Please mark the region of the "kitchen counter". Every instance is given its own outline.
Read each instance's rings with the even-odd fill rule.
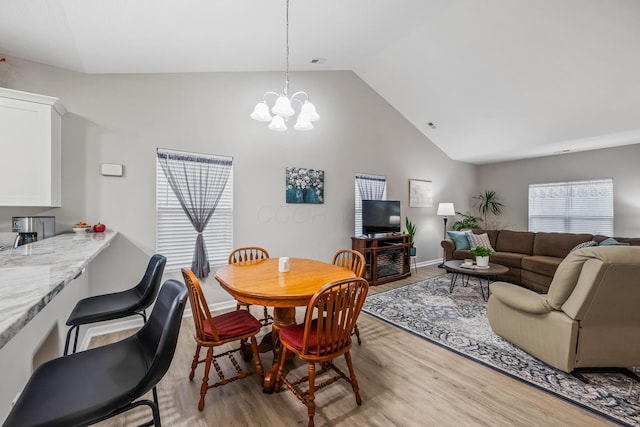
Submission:
[[[118,233],[113,231],[107,231],[103,233],[69,234],[62,234],[17,248],[0,251],[0,350],[40,312],[70,282],[79,276],[93,259],[108,246]]]

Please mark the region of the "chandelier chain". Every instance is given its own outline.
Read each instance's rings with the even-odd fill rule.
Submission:
[[[284,94],[288,97],[289,79],[288,75],[289,73],[289,0],[287,0],[286,3],[286,62],[285,83]]]
[[[286,20],[285,47],[285,76],[284,93],[280,94],[270,91],[264,93],[262,101],[257,103],[253,112],[249,115],[252,119],[263,122],[270,122],[268,129],[276,131],[287,131],[286,123],[290,117],[297,114],[292,105],[295,101],[297,108],[299,103],[299,111],[294,129],[299,130],[310,130],[314,128],[311,122],[317,121],[320,117],[317,113],[314,106],[311,102],[306,91],[296,91],[290,98],[289,91],[289,71],[290,67],[289,58],[290,51],[289,34],[290,23],[289,22],[289,14],[290,0],[286,0],[286,12],[285,16]],[[267,96],[276,96],[275,102],[271,108],[267,103]]]

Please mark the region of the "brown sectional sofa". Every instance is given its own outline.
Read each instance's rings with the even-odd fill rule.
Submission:
[[[560,263],[577,244],[593,240],[599,243],[609,237],[607,236],[586,234],[562,233],[528,232],[505,230],[472,230],[476,234],[487,233],[492,247],[497,252],[490,256],[490,262],[501,264],[509,268],[509,273],[498,277],[498,279],[522,285],[537,292],[547,292],[555,272]],[[469,258],[473,258],[469,250],[456,250],[452,239],[444,239],[441,243],[445,253],[445,261]],[[640,246],[640,238],[630,238],[614,237],[618,242],[627,243],[633,246]]]

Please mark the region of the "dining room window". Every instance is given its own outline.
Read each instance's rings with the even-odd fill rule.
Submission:
[[[612,236],[614,231],[614,208],[613,179],[606,178],[564,182],[559,182],[529,185],[529,205],[528,212],[529,232],[561,232],[599,234]]]
[[[362,200],[386,200],[387,196],[386,180],[386,176],[368,174],[356,173],[355,178],[355,235],[357,236],[362,235]]]
[[[216,186],[223,186],[217,205],[202,233],[210,266],[227,264],[228,257],[233,248],[233,173],[232,158],[224,156],[157,150],[161,153],[179,154],[174,160],[183,172],[196,184],[190,187],[200,189],[208,197],[213,197],[215,190],[211,184],[202,182],[207,179],[211,180],[211,173],[219,173],[219,171],[205,173],[201,167],[204,162],[212,168],[222,167],[226,168],[223,174],[227,175],[225,184],[217,183]],[[166,271],[172,271],[191,267],[198,233],[171,187],[160,163],[161,159],[157,155],[156,162],[156,252],[167,257]]]

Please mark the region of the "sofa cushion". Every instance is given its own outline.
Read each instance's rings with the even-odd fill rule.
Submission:
[[[593,235],[589,234],[559,233],[555,233],[537,232],[535,238],[533,248],[533,255],[539,255],[563,258],[569,254],[570,250],[580,243],[592,240]]]
[[[481,246],[487,248],[493,249],[493,248],[487,234],[485,233],[481,234],[477,234],[470,233],[468,236],[469,244],[472,250],[476,247]]]
[[[456,260],[471,259],[474,257],[473,256],[468,248],[463,250],[454,250],[453,255],[453,259]]]
[[[529,256],[522,259],[522,263],[521,265],[523,270],[532,271],[546,276],[553,277],[558,267],[561,263],[563,259],[558,257],[541,256],[537,256]]]
[[[471,232],[478,235],[483,234],[487,234],[492,248],[496,247],[497,238],[499,231],[500,230],[492,230],[473,229]]]
[[[522,232],[506,230],[501,230],[497,236],[496,244],[494,247],[497,252],[511,252],[530,255],[533,253],[533,246],[535,233],[531,232]]]
[[[589,257],[585,255],[585,251],[589,251],[595,248],[587,248],[572,253],[562,260],[555,273],[547,294],[547,300],[550,306],[558,311],[573,291],[577,283],[584,264]]]
[[[528,255],[524,254],[505,252],[496,252],[490,256],[490,262],[500,264],[510,268],[521,268],[522,259]]]
[[[469,241],[467,237],[467,232],[461,231],[447,231],[447,234],[451,240],[455,243],[455,249],[458,250],[470,249]]]
[[[616,241],[624,243],[628,243],[632,246],[640,246],[640,238],[635,238],[617,237],[613,237]],[[609,236],[599,235],[595,235],[592,239],[598,243],[599,243],[609,238]]]
[[[584,242],[577,245],[569,251],[571,252],[569,253],[576,251],[576,250],[588,247],[596,246],[599,244],[593,240],[590,241]]]
[[[601,246],[629,246],[630,244],[628,243],[620,242],[613,238],[607,238],[599,243],[598,245]]]

